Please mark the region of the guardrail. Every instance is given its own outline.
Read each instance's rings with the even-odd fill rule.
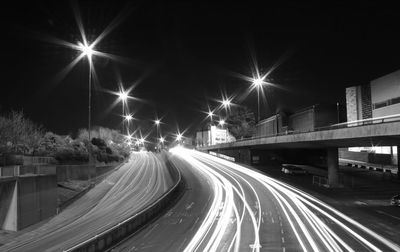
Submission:
[[[328,187],[328,181],[327,177],[324,177],[313,175],[313,185],[324,186],[324,187]]]
[[[251,137],[240,139],[230,143],[247,141],[250,140],[254,140],[263,138],[290,135],[301,134],[315,132],[331,130],[347,128],[351,128],[377,124],[400,122],[400,113],[395,115],[372,118],[354,121],[341,123],[327,126],[319,127],[309,131],[301,131],[291,130],[274,134]],[[209,145],[207,146],[201,146],[203,147],[218,146],[216,145]],[[222,144],[228,144],[227,142]]]
[[[144,209],[125,220],[95,235],[89,239],[63,251],[66,252],[90,252],[105,251],[120,242],[146,225],[151,220],[158,216],[168,208],[181,194],[185,188],[185,184],[180,171],[176,168],[167,160],[167,167],[173,179],[177,181],[171,189],[163,194],[160,198]]]

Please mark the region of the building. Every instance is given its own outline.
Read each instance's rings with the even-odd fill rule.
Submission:
[[[400,115],[400,70],[397,71],[384,76],[383,76],[363,85],[355,86],[346,88],[346,98],[347,120],[348,122],[352,122],[365,119],[376,118],[387,118],[387,120],[393,120],[393,116]],[[354,126],[358,124],[353,124],[349,126]]]
[[[365,84],[346,88],[346,98],[347,120],[349,122],[355,122],[347,125],[351,126],[356,126],[361,123],[370,123],[395,120],[400,120],[400,70],[394,72],[373,80]],[[365,152],[375,154],[385,154],[391,156],[392,163],[395,164],[398,162],[397,157],[397,146],[365,146],[363,147],[354,147],[347,149],[351,152]],[[367,120],[367,122],[357,122],[361,120]],[[374,120],[368,121],[368,119],[375,119],[375,118],[380,120]]]
[[[277,114],[265,119],[260,121],[256,126],[256,136],[271,136],[276,135],[281,132],[285,132],[287,131],[288,119],[285,113],[281,112]]]
[[[314,131],[317,129],[335,124],[338,122],[338,113],[336,106],[325,105],[319,104],[318,104],[302,109],[288,116],[282,112],[272,116],[259,122],[256,126],[256,137],[273,136],[279,134],[287,134],[293,132],[305,132]]]
[[[310,107],[301,110],[296,112],[289,116],[288,121],[288,130],[296,132],[305,132],[314,131],[320,128],[329,126],[335,124],[339,122],[338,116],[338,112],[336,106],[317,104]]]
[[[225,128],[221,128],[214,125],[212,125],[206,129],[202,129],[196,132],[196,146],[206,146],[218,144],[231,142],[236,141],[235,137],[234,136],[230,134],[229,130]]]

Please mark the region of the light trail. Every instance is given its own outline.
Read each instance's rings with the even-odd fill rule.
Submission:
[[[113,172],[100,183],[63,211],[37,229],[25,233],[1,247],[0,251],[63,251],[83,242],[129,218],[146,207],[156,200],[174,184],[165,163],[161,157],[151,153],[133,153],[128,163],[124,164],[117,170]]]
[[[277,211],[282,212],[282,221],[289,229],[286,239],[282,238],[282,246],[288,242],[302,251],[383,251],[400,251],[400,246],[330,206],[308,194],[282,182],[240,165],[197,151],[176,147],[170,151],[185,160],[194,168],[203,173],[210,179],[213,191],[213,201],[200,227],[187,245],[184,251],[199,251],[203,250],[212,251],[259,251],[262,246],[268,247],[268,242],[259,242],[265,238],[260,235],[261,220],[263,211],[271,211],[271,205],[264,202],[267,196],[277,204]],[[253,232],[248,232],[250,226]],[[225,244],[230,244],[226,249]],[[236,225],[231,224],[235,221]]]

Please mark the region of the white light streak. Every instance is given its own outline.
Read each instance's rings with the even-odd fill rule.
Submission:
[[[170,151],[187,161],[194,168],[203,173],[210,179],[214,195],[213,200],[201,225],[187,246],[185,251],[194,251],[202,249],[208,251],[220,251],[228,242],[230,251],[241,251],[245,243],[254,251],[261,251],[260,238],[261,212],[271,211],[260,199],[259,194],[263,192],[263,198],[267,194],[272,195],[271,200],[276,201],[283,218],[287,222],[300,249],[304,251],[358,251],[362,248],[372,251],[400,251],[400,246],[382,236],[321,201],[291,186],[240,165],[200,152],[177,147]],[[328,219],[335,224],[325,223],[323,219]],[[231,218],[236,219],[236,225],[232,225]],[[249,234],[249,224],[252,228],[253,232]],[[247,224],[246,233],[242,232]],[[256,207],[254,207],[254,197]]]

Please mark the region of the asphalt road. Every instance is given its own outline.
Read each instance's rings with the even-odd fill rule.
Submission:
[[[158,155],[151,153],[134,153],[129,161],[82,197],[69,206],[61,213],[39,228],[18,237],[13,241],[0,247],[0,251],[61,251],[88,239],[100,232],[124,220],[138,212],[157,199],[173,185],[173,182],[166,167],[163,159]]]
[[[347,216],[321,201],[293,187],[255,171],[225,160],[195,151],[179,148],[175,148],[171,160],[182,172],[188,186],[188,190],[174,207],[163,216],[142,230],[113,249],[113,251],[400,251],[400,246],[364,226]]]

